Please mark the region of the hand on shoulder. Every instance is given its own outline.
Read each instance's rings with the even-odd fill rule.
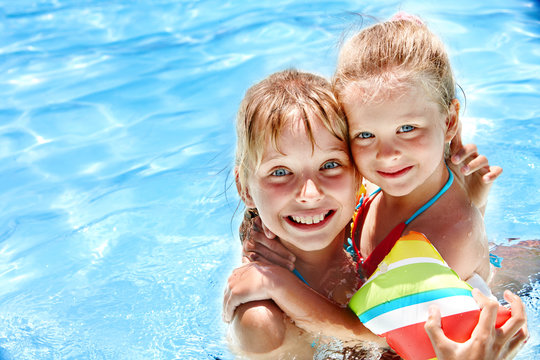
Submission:
[[[480,211],[483,215],[487,204],[489,192],[493,183],[501,174],[503,170],[498,166],[490,166],[487,157],[479,154],[476,145],[472,144],[463,145],[461,139],[461,132],[459,131],[451,142],[450,150],[452,155],[450,160],[449,165],[456,177],[456,181],[461,185],[467,194],[470,200]]]

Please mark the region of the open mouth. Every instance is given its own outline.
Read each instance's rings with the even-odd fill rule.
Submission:
[[[326,223],[327,221],[335,212],[334,210],[329,210],[328,212],[313,216],[288,216],[287,219],[292,223],[298,225],[318,225]]]

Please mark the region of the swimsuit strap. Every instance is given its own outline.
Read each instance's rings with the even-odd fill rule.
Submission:
[[[307,285],[309,286],[309,284],[307,282],[298,271],[296,268],[292,270],[293,274],[294,274],[303,282]]]
[[[370,197],[372,197],[378,193],[382,191],[382,190],[383,189],[379,188],[378,189],[372,192],[369,196]]]
[[[446,164],[449,173],[449,177],[446,183],[440,191],[432,198],[412,215],[405,223],[407,225],[412,221],[418,216],[430,207],[434,203],[450,188],[452,184],[454,179],[454,175],[453,174],[450,170]]]

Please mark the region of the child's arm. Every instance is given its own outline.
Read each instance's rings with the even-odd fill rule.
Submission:
[[[267,299],[272,299],[280,309],[292,319],[298,327],[315,334],[319,333],[345,340],[369,340],[384,345],[384,340],[373,334],[365,328],[354,313],[349,309],[340,307],[302,283],[298,278],[288,270],[277,265],[252,262],[234,270],[228,281],[224,299],[224,321],[230,322],[236,309],[242,303]]]

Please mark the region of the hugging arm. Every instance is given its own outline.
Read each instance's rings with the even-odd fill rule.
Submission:
[[[340,307],[301,282],[298,278],[287,269],[273,264],[257,262],[250,262],[234,270],[228,281],[228,285],[225,291],[223,315],[226,322],[231,321],[235,315],[237,307],[243,304],[255,301],[271,299],[285,313],[295,322],[296,326],[314,334],[318,333],[339,338],[343,340],[368,340],[377,342],[382,345],[386,344],[383,340],[366,329],[350,309]]]

